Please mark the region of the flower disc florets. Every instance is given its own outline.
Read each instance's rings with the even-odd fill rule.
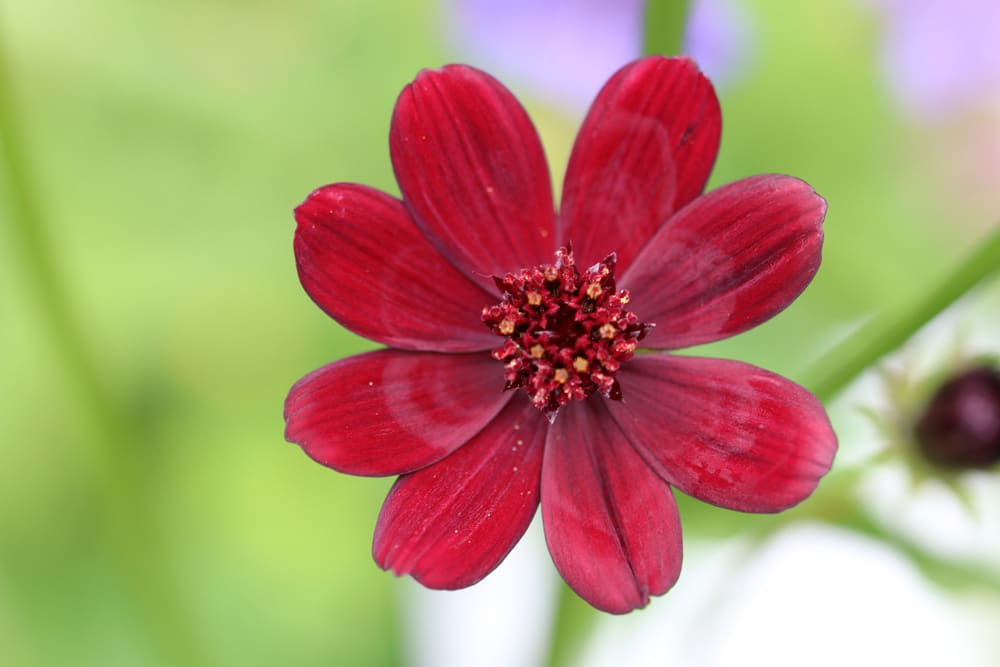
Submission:
[[[614,274],[616,260],[614,252],[581,274],[575,265],[572,250],[561,247],[556,254],[556,262],[493,278],[503,296],[499,305],[483,308],[482,321],[495,333],[505,338],[503,345],[493,351],[493,357],[505,363],[505,389],[525,388],[535,406],[553,417],[558,409],[573,399],[582,399],[598,391],[614,400],[621,400],[621,389],[615,377],[623,362],[630,358],[649,327],[625,308],[629,301],[628,291],[616,289]]]

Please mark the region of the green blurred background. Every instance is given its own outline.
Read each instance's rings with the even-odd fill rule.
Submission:
[[[403,662],[399,583],[370,560],[371,529],[389,481],[351,478],[320,467],[283,439],[282,401],[299,376],[338,357],[373,347],[327,319],[299,288],[292,255],[293,209],[315,186],[345,179],[396,192],[387,150],[388,122],[396,95],[420,68],[466,58],[445,37],[444,7],[428,2],[340,0],[7,0],[0,5],[0,40],[14,98],[0,100],[15,122],[22,159],[0,185],[0,402],[0,662],[6,665],[216,664],[221,665],[389,665]],[[756,2],[746,4],[757,32],[754,63],[741,78],[720,91],[724,114],[723,144],[712,183],[773,170],[801,176],[830,201],[824,264],[811,289],[779,319],[713,349],[794,376],[847,331],[875,312],[908,306],[986,233],[983,198],[962,190],[963,156],[948,151],[970,126],[967,118],[929,125],[907,119],[886,92],[874,57],[880,29],[874,14],[855,2]],[[574,135],[575,119],[529,96],[524,101],[540,127],[558,183]],[[17,220],[17,177],[34,193],[40,223],[29,235]],[[54,292],[40,277],[38,247],[50,258]],[[52,318],[51,295],[62,295],[69,318]]]

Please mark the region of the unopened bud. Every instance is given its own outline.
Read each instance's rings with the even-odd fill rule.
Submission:
[[[980,366],[964,372],[942,385],[930,400],[922,416],[915,425],[914,433],[921,450],[928,461],[941,466],[953,468],[984,468],[1000,461],[1000,375],[995,368]]]

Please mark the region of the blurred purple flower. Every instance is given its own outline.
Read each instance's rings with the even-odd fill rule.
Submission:
[[[645,2],[640,0],[518,0],[445,0],[448,33],[465,58],[490,68],[505,77],[519,81],[532,93],[559,104],[568,104],[579,111],[585,109],[608,76],[624,64],[641,56]],[[745,64],[750,42],[747,18],[730,0],[692,0],[683,48],[717,86],[731,80]]]
[[[941,116],[986,101],[1000,94],[1000,2],[996,0],[868,0],[883,12],[885,33],[882,48],[882,64],[889,86],[902,103],[915,115],[927,117]]]
[[[694,58],[701,68],[718,87],[737,79],[746,68],[753,49],[751,21],[741,7],[730,0],[693,0],[690,6],[684,41],[684,52]]]

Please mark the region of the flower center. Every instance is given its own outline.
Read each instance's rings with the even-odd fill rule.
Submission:
[[[523,387],[535,405],[553,419],[557,410],[573,399],[581,400],[598,391],[613,400],[621,400],[621,388],[615,377],[623,362],[630,358],[649,327],[625,308],[629,301],[628,291],[616,289],[614,275],[616,259],[614,252],[581,274],[575,265],[572,250],[561,247],[556,253],[556,262],[493,278],[503,297],[499,304],[483,308],[482,321],[495,333],[505,338],[503,344],[492,352],[493,357],[504,362],[505,390]]]

